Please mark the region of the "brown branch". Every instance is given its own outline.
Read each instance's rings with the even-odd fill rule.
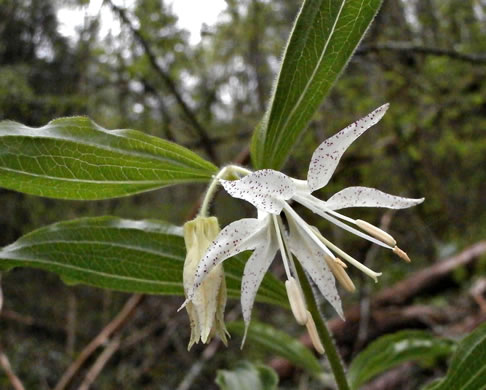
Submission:
[[[92,366],[88,371],[83,381],[77,390],[88,390],[94,382],[106,364],[113,355],[120,347],[120,335],[117,335],[108,343],[102,353],[98,357]]]
[[[6,374],[12,386],[15,390],[25,390],[24,386],[20,380],[13,371],[12,369],[8,358],[2,350],[1,346],[0,348],[0,366],[2,367]]]
[[[143,49],[152,67],[155,71],[162,79],[174,97],[184,113],[200,137],[202,145],[207,153],[214,163],[218,164],[218,159],[211,140],[207,132],[197,119],[196,116],[191,109],[182,96],[177,87],[175,81],[171,78],[166,70],[164,70],[157,60],[156,56],[148,42],[143,36],[139,30],[134,27],[123,9],[113,4],[112,0],[105,0],[122,21],[129,29]]]
[[[70,365],[54,388],[54,390],[64,390],[82,366],[86,361],[96,350],[100,346],[106,342],[110,337],[114,333],[125,325],[143,298],[143,295],[139,294],[133,294],[127,301],[121,310],[113,319],[81,352],[76,360]]]
[[[446,49],[416,45],[406,42],[388,42],[388,43],[369,45],[365,45],[358,48],[356,52],[357,55],[365,55],[369,53],[377,52],[377,53],[385,51],[394,52],[398,52],[429,55],[436,56],[441,56],[474,64],[486,64],[486,53],[470,54],[457,52],[456,50]]]
[[[419,294],[430,291],[437,287],[444,279],[450,276],[451,272],[457,268],[468,264],[486,252],[486,241],[481,241],[463,250],[463,251],[456,255],[443,260],[439,261],[433,265],[415,273],[409,277],[389,288],[385,289],[376,296],[375,305],[380,306],[391,304],[404,304],[409,301],[414,297]]]

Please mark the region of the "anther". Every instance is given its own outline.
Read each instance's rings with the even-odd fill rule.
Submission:
[[[338,259],[340,261],[338,262],[325,255],[325,260],[332,272],[335,277],[343,287],[349,292],[354,292],[356,288],[353,282],[340,263],[342,263],[342,261]]]
[[[393,249],[393,252],[398,256],[407,262],[411,262],[411,260],[405,251],[402,250],[395,245]]]
[[[286,288],[288,297],[292,312],[298,324],[303,325],[307,324],[308,318],[308,313],[304,299],[300,288],[296,281],[292,276],[285,283]]]
[[[334,262],[338,264],[342,267],[346,269],[347,267],[346,263],[343,262],[343,261],[336,257],[336,258],[333,259]]]
[[[390,234],[379,228],[365,221],[358,219],[355,222],[358,227],[370,234],[379,240],[391,246],[391,247],[395,247],[396,245],[396,241]]]
[[[323,354],[325,353],[324,348],[318,335],[315,323],[311,314],[309,311],[305,311],[308,318],[306,325],[307,330],[314,348],[318,353]]]

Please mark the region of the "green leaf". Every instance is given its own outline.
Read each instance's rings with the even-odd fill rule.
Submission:
[[[379,338],[372,343],[355,358],[349,367],[348,376],[349,382],[352,389],[358,389],[365,383],[377,375],[382,373],[391,368],[408,361],[417,361],[426,362],[452,354],[455,344],[453,341],[436,337],[432,333],[424,331],[402,331],[391,335],[387,335]]]
[[[252,160],[256,169],[264,168],[281,169],[292,147],[306,128],[313,115],[345,67],[380,7],[382,0],[305,0],[295,23],[285,51],[283,60],[270,103],[263,119],[255,131],[252,142]]]
[[[473,332],[462,340],[452,358],[448,372],[445,378],[437,383],[426,386],[427,390],[486,390],[486,323],[483,323]]]
[[[39,128],[33,128],[11,121],[0,121],[0,186],[10,189],[30,194],[63,199],[86,200],[103,199],[124,196],[179,183],[208,181],[218,169],[191,151],[176,144],[133,130],[107,130],[85,117],[58,118]]]
[[[259,346],[266,351],[287,359],[297,366],[309,372],[309,373],[317,376],[322,373],[322,367],[312,352],[299,341],[293,338],[286,333],[276,329],[270,325],[252,321],[247,336],[247,343]],[[230,332],[243,336],[245,327],[244,323],[239,321],[228,323],[227,327]]]
[[[256,365],[248,362],[241,362],[232,370],[218,370],[217,373],[216,382],[221,390],[272,390],[277,389],[278,381],[278,376],[272,368],[261,364]]]
[[[0,250],[0,269],[9,269],[15,267],[33,267],[56,273],[68,284],[80,283],[92,286],[120,291],[152,294],[183,295],[182,272],[186,251],[181,229],[164,222],[152,220],[134,221],[111,217],[95,217],[57,223],[25,235],[14,243]],[[267,273],[256,298],[260,301],[285,306],[286,296],[283,284],[270,274]],[[228,296],[239,299],[241,279],[246,258],[241,256],[224,263],[228,292]]]

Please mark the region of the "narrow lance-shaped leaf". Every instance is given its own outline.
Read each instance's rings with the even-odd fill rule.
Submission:
[[[124,196],[179,183],[208,181],[218,168],[206,161],[191,151],[174,143],[133,130],[108,130],[104,129],[86,117],[69,117],[54,120],[39,128],[33,128],[11,121],[0,121],[0,186],[25,193],[53,198],[83,200],[103,199]]]
[[[80,283],[92,286],[120,291],[152,294],[183,295],[182,273],[185,256],[185,246],[181,228],[160,221],[150,220],[136,221],[110,217],[95,217],[57,223],[25,235],[14,243],[0,250],[0,269],[8,269],[16,267],[32,267],[56,273],[67,283],[72,284]],[[228,296],[239,299],[241,280],[246,257],[240,256],[224,264],[228,291]],[[279,305],[285,305],[285,290],[282,283],[267,273],[259,291],[258,300]]]
[[[432,390],[482,390],[486,389],[486,323],[483,323],[469,335],[462,340],[452,358],[448,373],[444,379],[428,386],[423,389]]]
[[[365,383],[374,377],[402,363],[409,361],[430,361],[437,358],[450,356],[455,348],[455,343],[450,340],[434,336],[432,333],[424,331],[402,331],[394,334],[381,337],[372,343],[353,360],[349,368],[348,377],[351,389],[359,389]]]
[[[243,361],[238,363],[234,369],[230,370],[218,370],[215,382],[219,386],[220,390],[276,390],[278,383],[278,375],[271,367],[260,364],[251,364],[253,363]]]
[[[286,333],[274,328],[273,326],[253,321],[249,328],[247,335],[247,343],[259,347],[263,350],[285,358],[293,363],[313,375],[318,376],[322,373],[322,367],[312,352],[299,341]],[[227,324],[227,328],[231,333],[235,333],[243,336],[245,329],[245,323],[238,321]]]
[[[280,71],[264,118],[255,131],[252,142],[252,158],[254,166],[259,169],[266,168],[281,169],[292,147],[306,128],[313,115],[345,67],[380,7],[382,0],[305,0],[295,23],[285,51]]]

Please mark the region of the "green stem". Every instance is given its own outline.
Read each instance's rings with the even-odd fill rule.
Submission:
[[[202,217],[207,217],[210,203],[214,197],[216,191],[219,184],[219,180],[227,178],[236,173],[237,174],[248,175],[251,171],[241,167],[234,165],[229,165],[224,167],[220,170],[216,176],[214,176],[207,190],[198,215]]]
[[[350,390],[350,388],[346,378],[344,367],[333,340],[317,306],[312,288],[299,262],[295,262],[296,271],[305,297],[309,312],[311,313],[315,323],[318,334],[323,345],[336,381],[339,390]]]

